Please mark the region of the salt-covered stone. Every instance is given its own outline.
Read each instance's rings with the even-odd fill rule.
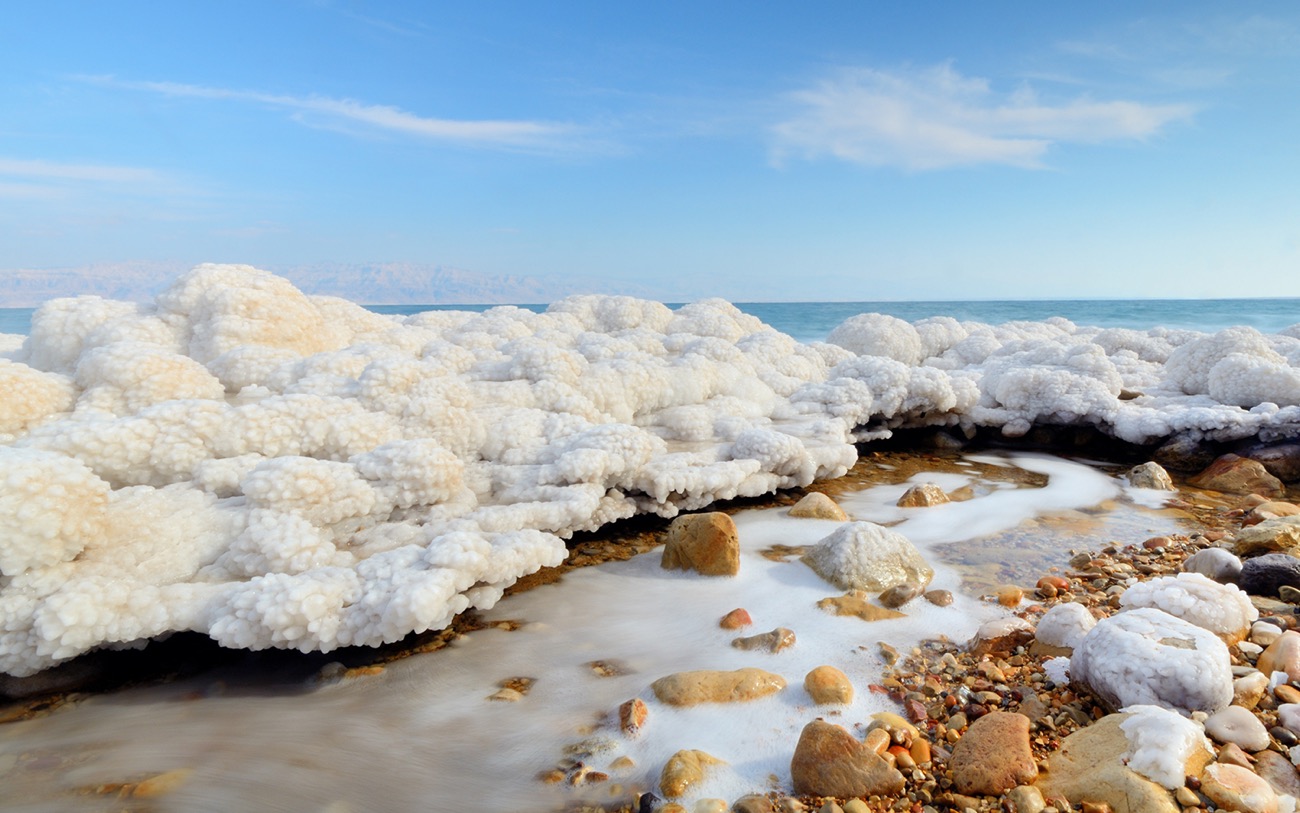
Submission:
[[[662,560],[662,568],[693,570],[705,575],[718,576],[735,576],[739,570],[739,538],[735,523],[729,515],[721,512],[712,512],[678,517],[669,527]]]
[[[1038,621],[1035,631],[1036,640],[1053,647],[1072,650],[1081,642],[1083,638],[1096,624],[1096,619],[1084,605],[1072,601],[1055,605],[1048,609]]]
[[[935,573],[914,546],[904,535],[869,522],[854,522],[845,524],[812,547],[802,559],[824,579],[845,590],[861,590],[878,593],[898,584],[909,583],[927,586]]]
[[[745,702],[778,692],[785,688],[786,682],[781,676],[755,668],[746,668],[733,671],[719,671],[705,670],[676,673],[655,681],[651,687],[657,698],[667,704],[677,706],[690,706],[705,702],[720,703]]]
[[[1155,461],[1148,461],[1129,470],[1127,475],[1130,485],[1136,488],[1140,488],[1165,491],[1177,491],[1167,471]]]
[[[1071,679],[1086,686],[1105,704],[1116,709],[1133,705],[1155,705],[1188,713],[1198,710],[1213,713],[1228,705],[1233,697],[1231,663],[1226,644],[1212,633],[1157,609],[1144,608],[1124,612],[1098,622],[1075,649],[1069,665]]]
[[[897,506],[906,508],[915,507],[926,507],[948,503],[950,501],[948,496],[937,484],[928,482],[911,486],[897,501]]]
[[[1155,706],[1139,705],[1125,708],[1119,726],[1129,743],[1123,759],[1129,768],[1172,791],[1183,786],[1187,765],[1206,762],[1212,755],[1201,725],[1172,711]]]
[[[1156,608],[1215,633],[1229,643],[1234,643],[1243,639],[1259,615],[1246,593],[1234,585],[1220,584],[1198,573],[1183,572],[1175,576],[1157,578],[1136,584],[1126,590],[1120,598],[1121,607],[1127,610],[1142,608]]]
[[[1224,583],[1232,583],[1236,581],[1242,569],[1242,560],[1225,548],[1210,547],[1200,550],[1188,557],[1184,562],[1182,566],[1183,571],[1188,572],[1199,573],[1217,582]]]
[[[900,793],[905,783],[903,775],[842,727],[818,720],[807,724],[802,731],[791,762],[792,787],[796,794],[845,798]]]
[[[1247,751],[1259,751],[1268,747],[1269,736],[1266,728],[1252,712],[1240,706],[1231,705],[1211,715],[1205,722],[1205,732],[1220,743],[1232,743]]]
[[[809,492],[788,510],[791,517],[833,520],[843,522],[848,520],[848,516],[838,504],[829,496],[820,492]]]
[[[1033,782],[1039,773],[1030,747],[1029,736],[1030,720],[1022,714],[993,711],[975,720],[953,748],[950,765],[956,787],[962,794],[999,795],[1018,785]]]
[[[1278,813],[1278,796],[1269,784],[1250,770],[1235,765],[1216,763],[1206,767],[1201,776],[1201,792],[1220,808],[1245,813]]]

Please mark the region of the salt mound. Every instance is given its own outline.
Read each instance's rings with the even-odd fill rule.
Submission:
[[[1120,602],[1123,609],[1156,608],[1224,637],[1239,640],[1245,636],[1250,626],[1259,616],[1248,595],[1235,585],[1218,583],[1197,572],[1184,572],[1176,575],[1153,579],[1133,585],[1121,595]]]
[[[914,584],[924,589],[934,576],[934,572],[911,542],[901,534],[870,522],[847,522],[812,547],[804,556],[804,561],[823,578],[842,589],[880,592],[901,584]]]

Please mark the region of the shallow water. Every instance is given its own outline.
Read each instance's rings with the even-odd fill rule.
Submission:
[[[817,599],[840,594],[795,558],[776,562],[759,552],[774,545],[811,545],[838,527],[835,522],[789,518],[784,508],[744,511],[735,516],[742,540],[741,574],[735,578],[709,578],[660,568],[661,551],[568,573],[560,581],[506,599],[483,618],[523,622],[516,631],[492,628],[470,633],[448,649],[391,663],[381,674],[302,686],[249,685],[246,677],[216,672],[195,680],[98,696],[37,719],[0,726],[0,809],[25,811],[98,810],[221,811],[252,808],[289,811],[440,810],[508,811],[557,809],[577,794],[608,801],[654,787],[662,764],[679,748],[701,749],[728,762],[689,797],[735,798],[747,792],[789,785],[789,758],[801,727],[819,715],[851,727],[892,704],[866,689],[882,674],[877,641],[905,650],[940,630],[957,641],[1007,610],[976,598],[986,585],[1012,581],[1030,585],[1037,574],[1064,563],[1072,549],[1113,542],[1126,544],[1180,529],[1178,518],[1148,507],[1153,495],[1131,491],[1104,469],[1039,454],[916,458],[874,472],[885,482],[836,497],[853,517],[892,525],[913,540],[937,570],[933,585],[957,593],[953,606],[939,609],[919,599],[903,607],[908,618],[872,623],[828,615],[814,607]],[[655,701],[648,684],[677,670],[758,667],[783,675],[790,685],[781,693],[746,704],[672,709]],[[543,784],[535,777],[564,759],[566,748],[595,737],[602,742],[584,762],[611,775],[610,781],[577,790]],[[858,690],[853,705],[814,707],[802,687],[803,675],[824,662],[845,670]],[[909,484],[928,480],[950,490],[970,486],[971,499],[924,509],[899,509],[893,504]],[[119,800],[112,785],[179,769],[189,771],[174,791],[149,799]],[[764,632],[779,625],[795,630],[798,645],[777,654],[739,651],[728,644],[733,637]],[[651,712],[641,737],[627,739],[610,722],[620,703],[636,696],[646,700]],[[520,702],[490,702],[499,682],[517,676],[537,680]],[[756,624],[740,634],[719,629],[716,620],[739,605],[748,608]],[[628,756],[635,766],[611,771],[610,762]],[[597,660],[618,674],[599,676],[590,664]]]

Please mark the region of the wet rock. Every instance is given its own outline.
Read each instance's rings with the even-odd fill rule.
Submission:
[[[1170,438],[1152,453],[1154,460],[1169,469],[1185,472],[1201,470],[1212,463],[1217,455],[1212,445],[1205,443],[1199,435],[1194,433],[1183,433]]]
[[[954,599],[953,595],[950,591],[942,589],[937,589],[924,592],[924,598],[933,605],[941,607],[946,607],[951,605]]]
[[[620,705],[619,712],[620,729],[629,737],[636,737],[641,731],[648,716],[648,709],[644,701],[637,697]]]
[[[1199,573],[1219,583],[1235,583],[1239,577],[1243,564],[1240,558],[1224,548],[1211,547],[1200,550],[1193,554],[1184,561],[1182,568],[1184,572]]]
[[[1005,798],[1005,807],[1006,813],[1041,813],[1047,805],[1040,790],[1032,785],[1021,785],[1009,791]]]
[[[668,798],[677,798],[683,796],[690,788],[703,780],[709,767],[727,763],[700,750],[681,750],[674,754],[668,761],[662,771],[659,786],[661,793]]]
[[[825,796],[841,798],[893,794],[901,792],[905,784],[904,776],[842,727],[818,720],[806,725],[801,733],[791,764],[792,786],[797,795]]]
[[[842,522],[848,520],[848,516],[834,500],[825,494],[818,492],[810,492],[797,502],[789,511],[789,516],[799,518],[808,518],[834,520]]]
[[[997,603],[1005,607],[1013,608],[1019,606],[1024,597],[1024,594],[1022,589],[1013,585],[1004,585],[997,588],[995,594]]]
[[[729,809],[734,813],[776,813],[776,806],[767,796],[756,794],[750,794],[737,799]]]
[[[1268,688],[1268,677],[1261,672],[1255,671],[1248,675],[1235,679],[1233,683],[1234,698],[1232,702],[1234,706],[1238,706],[1247,709],[1254,709],[1265,695]]]
[[[896,504],[900,507],[926,507],[948,503],[950,498],[937,484],[928,482],[913,486],[906,491],[899,499]]]
[[[1254,460],[1229,453],[1218,458],[1200,473],[1188,480],[1189,484],[1199,488],[1234,494],[1259,494],[1271,497],[1280,497],[1285,495],[1285,487],[1279,479],[1268,473],[1262,464]]]
[[[1031,750],[1029,734],[1030,722],[1024,715],[994,710],[976,720],[953,748],[950,764],[957,791],[964,794],[999,795],[1019,785],[1033,782],[1039,773]]]
[[[680,516],[669,525],[662,563],[662,568],[692,570],[704,575],[721,576],[735,576],[739,569],[739,542],[737,529],[731,517],[721,511]]]
[[[1206,733],[1215,740],[1221,743],[1230,743],[1248,751],[1258,751],[1267,748],[1270,740],[1267,730],[1254,713],[1240,706],[1232,705],[1209,716],[1204,723]]]
[[[1126,767],[1125,758],[1129,745],[1128,740],[1120,725],[1129,715],[1113,714],[1073,733],[1062,741],[1060,749],[1048,757],[1046,770],[1036,784],[1046,798],[1064,797],[1076,805],[1088,802],[1109,804],[1116,813],[1180,813],[1180,809],[1167,789]],[[1198,776],[1212,755],[1203,749],[1194,754],[1185,767],[1184,775]]]
[[[1262,464],[1268,472],[1282,481],[1289,482],[1300,480],[1300,442],[1293,441],[1289,442],[1257,445],[1240,452],[1243,457],[1247,457]]]
[[[1277,813],[1278,801],[1276,794],[1268,783],[1250,770],[1235,765],[1216,763],[1207,767],[1201,776],[1201,792],[1221,809],[1246,813]]]
[[[816,704],[820,705],[852,703],[855,689],[846,674],[837,668],[829,665],[823,665],[815,668],[806,675],[804,682],[804,688]]]
[[[791,647],[796,643],[796,637],[794,632],[787,628],[777,628],[771,631],[753,636],[734,639],[731,643],[733,647],[747,651],[760,650],[776,653]]]
[[[874,621],[905,617],[905,614],[870,603],[866,592],[855,590],[843,596],[826,598],[818,601],[817,606],[825,611],[841,616],[854,616],[866,621]]]
[[[1290,553],[1300,548],[1300,516],[1283,516],[1265,520],[1253,526],[1240,529],[1234,536],[1233,553],[1242,558],[1277,552]]]
[[[878,596],[878,601],[884,606],[891,609],[896,609],[919,595],[921,591],[920,585],[909,583],[894,586],[883,592]]]
[[[1254,768],[1254,772],[1268,783],[1276,793],[1300,798],[1300,774],[1292,763],[1284,756],[1274,751],[1266,750],[1255,755],[1256,762]]]
[[[1167,491],[1177,491],[1168,473],[1160,464],[1152,460],[1128,470],[1127,476],[1131,487]]]
[[[752,625],[753,621],[748,611],[742,608],[737,608],[726,614],[719,622],[719,626],[724,629],[733,630]]]
[[[191,768],[182,768],[165,772],[146,779],[136,784],[131,791],[131,796],[138,798],[152,798],[168,794],[176,790],[186,783],[193,772]]]
[[[969,644],[971,653],[977,658],[989,655],[1006,654],[1012,652],[1016,647],[1029,644],[1034,638],[1034,626],[1023,619],[1013,616],[1005,618],[994,619],[983,624]]]
[[[725,800],[716,798],[698,799],[691,809],[689,813],[728,813],[729,808]],[[748,799],[751,797],[742,797]]]
[[[1283,672],[1287,674],[1288,680],[1293,682],[1300,679],[1300,633],[1290,629],[1282,634],[1259,655],[1255,667],[1267,676],[1275,672]]]
[[[706,702],[721,703],[744,702],[778,692],[785,688],[786,682],[781,676],[755,668],[746,668],[734,671],[717,671],[705,670],[676,673],[655,681],[651,688],[660,701],[673,706],[690,706]]]
[[[1283,628],[1266,620],[1260,620],[1252,624],[1249,639],[1252,642],[1265,648],[1276,641],[1283,631]]]
[[[903,535],[870,522],[854,522],[845,524],[811,548],[802,560],[826,580],[845,590],[861,590],[878,593],[899,584],[912,583],[924,586],[929,584],[935,573],[911,542]]]
[[[1238,576],[1237,585],[1251,596],[1274,597],[1279,596],[1281,586],[1300,587],[1300,558],[1284,553],[1271,553],[1249,559],[1243,562],[1241,572]]]

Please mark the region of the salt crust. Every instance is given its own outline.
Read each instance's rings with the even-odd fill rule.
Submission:
[[[1168,789],[1175,790],[1184,785],[1186,765],[1193,755],[1199,752],[1213,753],[1205,736],[1202,725],[1173,711],[1153,705],[1136,704],[1121,709],[1126,716],[1119,724],[1129,744],[1123,759],[1129,768]]]
[[[1072,649],[1078,646],[1082,639],[1096,624],[1096,619],[1086,607],[1076,602],[1068,602],[1055,605],[1048,609],[1039,620],[1035,629],[1035,638],[1047,645]]]
[[[641,512],[665,516],[843,474],[856,458],[853,440],[882,437],[903,426],[995,427],[1012,436],[1038,422],[1089,423],[1126,440],[1144,442],[1182,432],[1217,440],[1285,435],[1300,428],[1300,328],[1269,337],[1243,327],[1220,332],[1097,330],[1059,319],[992,326],[940,317],[911,324],[878,314],[849,319],[825,343],[801,344],[719,299],[677,308],[626,297],[572,296],[539,314],[517,308],[383,317],[338,298],[305,295],[281,278],[247,266],[200,265],[147,305],[90,296],[53,300],[36,311],[27,341],[0,351],[0,525],[29,528],[0,542],[0,671],[26,675],[96,646],[125,644],[177,630],[201,630],[232,646],[314,649],[386,641],[446,622],[462,608],[489,605],[519,576],[564,558],[563,537]],[[1120,401],[1121,388],[1144,394]]]
[[[1244,634],[1259,615],[1247,594],[1235,585],[1218,583],[1197,572],[1184,572],[1176,575],[1157,578],[1135,584],[1125,590],[1120,599],[1122,609],[1150,607],[1159,609],[1219,635],[1239,633]]]

